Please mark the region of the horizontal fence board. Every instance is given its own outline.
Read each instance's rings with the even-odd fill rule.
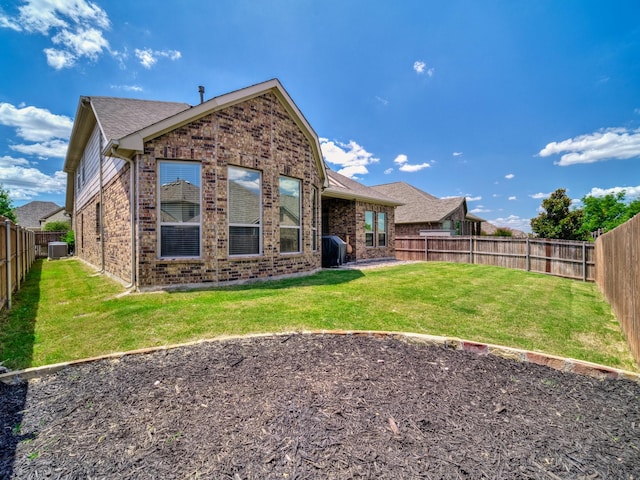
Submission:
[[[636,362],[640,363],[640,214],[617,228],[598,237],[596,241],[596,281],[619,321],[627,339]]]
[[[395,246],[397,259],[404,260],[438,261],[460,263],[470,263],[525,270],[587,281],[595,281],[594,245],[590,243],[542,239],[518,239],[499,237],[470,237],[466,236],[442,237],[415,236],[411,237],[400,236],[396,238]]]
[[[11,297],[21,286],[35,259],[35,235],[33,231],[27,230],[0,216],[0,310],[11,307]]]

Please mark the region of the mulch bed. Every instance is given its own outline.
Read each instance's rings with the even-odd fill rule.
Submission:
[[[349,336],[293,335],[223,341],[79,365],[28,383],[0,386],[0,478],[146,478],[279,479],[516,478],[547,479],[638,478],[640,470],[640,384],[625,380],[600,380],[495,357],[420,345],[392,338]]]

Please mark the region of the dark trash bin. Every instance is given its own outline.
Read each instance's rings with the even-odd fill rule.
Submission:
[[[322,268],[337,267],[345,263],[346,257],[347,244],[339,237],[334,235],[332,236],[322,236]]]

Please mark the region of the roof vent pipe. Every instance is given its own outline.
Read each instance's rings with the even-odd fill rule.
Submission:
[[[198,90],[200,95],[200,103],[202,104],[204,101],[204,97],[205,87],[203,86],[198,86]]]

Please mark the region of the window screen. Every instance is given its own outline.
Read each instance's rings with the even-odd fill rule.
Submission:
[[[229,255],[257,255],[261,253],[261,207],[262,203],[261,186],[261,172],[242,168],[229,166],[228,171],[228,204],[229,226]]]
[[[201,229],[200,206],[201,199],[200,184],[200,164],[189,162],[169,162],[161,161],[159,166],[160,228],[160,257],[200,257],[200,233]]]
[[[281,253],[285,253],[300,252],[301,216],[301,211],[300,192],[301,188],[300,181],[296,179],[281,176],[279,184],[280,212],[280,249]]]

